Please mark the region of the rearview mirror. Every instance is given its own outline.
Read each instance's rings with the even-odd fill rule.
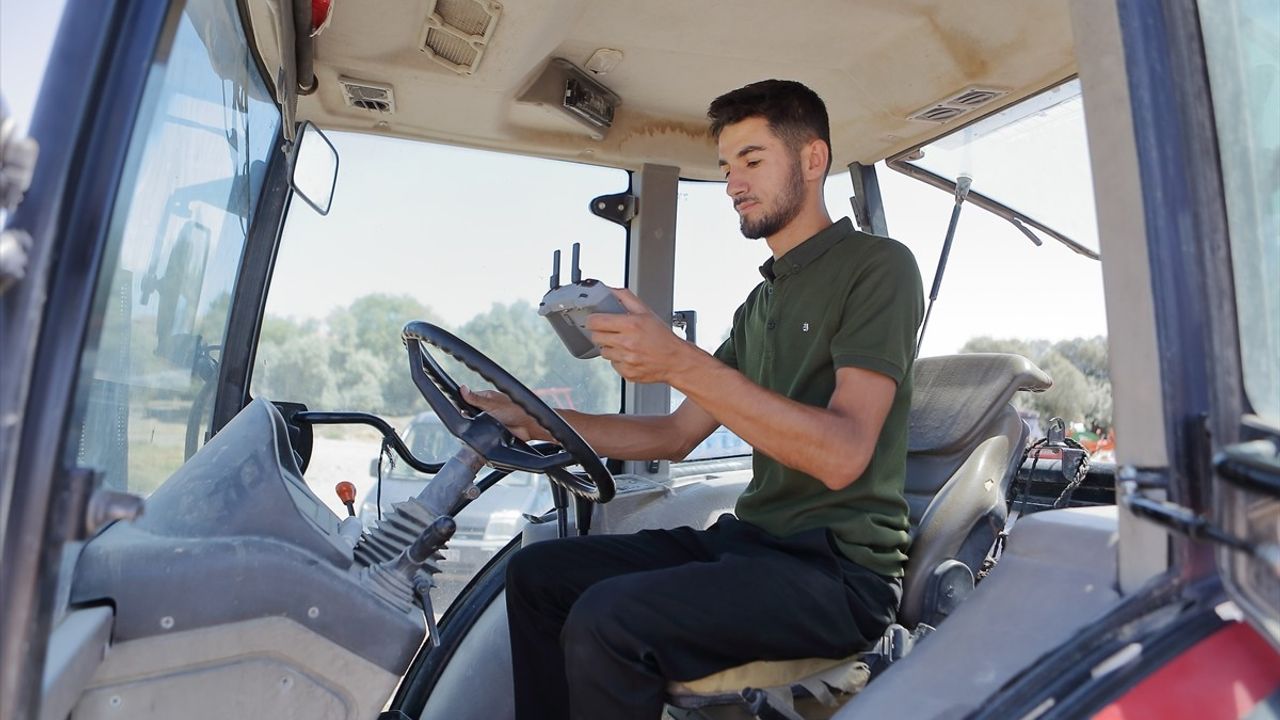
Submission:
[[[290,182],[292,188],[303,200],[321,215],[327,215],[332,202],[339,162],[338,153],[330,141],[315,125],[308,121],[303,124],[294,152],[294,159]]]

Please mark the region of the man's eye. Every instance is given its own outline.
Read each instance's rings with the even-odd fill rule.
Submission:
[[[751,160],[746,163],[748,168],[753,168],[759,165],[761,161],[759,160]]]

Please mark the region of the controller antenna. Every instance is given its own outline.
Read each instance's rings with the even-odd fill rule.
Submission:
[[[575,242],[572,246],[572,252],[571,279],[574,284],[581,283],[580,254],[580,242]]]
[[[550,279],[550,290],[557,290],[560,286],[560,277],[561,251],[557,249],[553,254],[553,270]]]

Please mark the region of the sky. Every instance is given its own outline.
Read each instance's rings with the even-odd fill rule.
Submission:
[[[628,185],[623,171],[338,132],[331,136],[341,155],[341,169],[331,214],[321,218],[300,202],[293,204],[267,305],[269,313],[316,319],[368,292],[413,294],[452,324],[459,325],[496,302],[537,301],[546,290],[552,250],[564,250],[566,278],[570,244],[582,242],[584,273],[614,285],[623,283],[624,247],[622,230],[587,213],[587,202],[597,195],[622,191]],[[971,205],[962,211],[950,261],[921,354],[954,353],[969,338],[981,335],[1058,340],[1106,333],[1100,266],[1049,240],[1037,248],[1009,223]],[[726,332],[734,310],[759,278],[756,268],[769,254],[763,242],[743,239],[722,184],[683,183],[678,208],[675,308],[699,311],[699,344],[712,348]],[[929,160],[974,172],[974,190],[989,193],[1020,192],[1021,209],[1058,206],[1054,221],[1091,237],[1085,243],[1095,247],[1086,158],[1070,154],[1071,142],[1084,143],[1077,128],[1032,156],[1014,139],[972,169],[939,149]],[[63,3],[0,0],[0,89],[20,127],[27,126]],[[914,250],[926,290],[930,287],[953,203],[951,196],[882,166],[878,167],[890,235]],[[848,174],[839,172],[827,183],[827,204],[835,218],[850,214]]]
[[[40,80],[47,62],[65,0],[0,0],[0,89],[11,113],[20,128],[27,129],[38,93]]]

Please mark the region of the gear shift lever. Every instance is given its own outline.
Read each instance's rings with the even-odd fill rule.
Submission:
[[[347,508],[350,516],[354,517],[356,513],[354,506],[356,491],[354,484],[348,481],[341,481],[335,486],[335,490],[340,500]]]

